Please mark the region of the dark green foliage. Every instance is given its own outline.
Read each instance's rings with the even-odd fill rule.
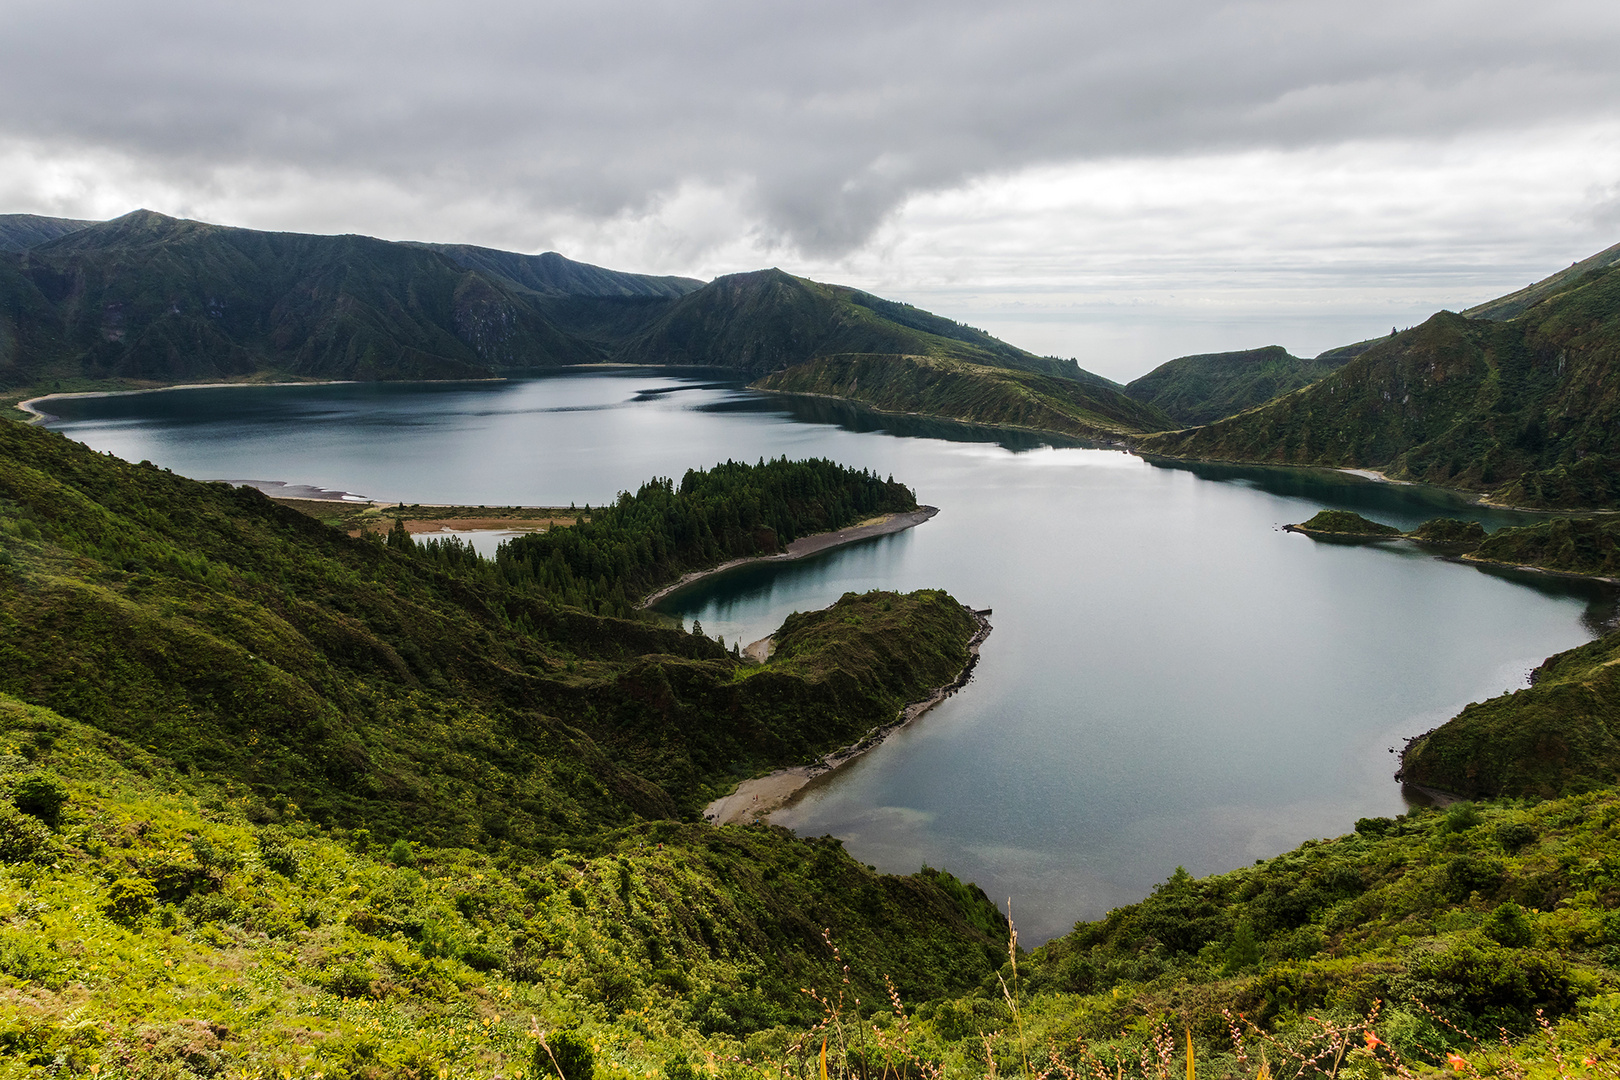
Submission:
[[[821,458],[794,462],[784,458],[752,465],[730,461],[706,471],[688,470],[677,488],[671,479],[653,479],[632,495],[623,492],[615,503],[596,510],[576,526],[520,536],[502,546],[496,562],[502,579],[516,585],[532,583],[564,602],[624,618],[632,615],[639,598],[691,570],[706,568],[736,558],[779,553],[799,537],[839,529],[875,515],[917,508],[912,490],[864,470],[853,470]]]
[[[56,777],[43,773],[33,773],[19,778],[11,783],[12,804],[20,811],[36,818],[53,829],[60,823],[61,812],[68,799],[67,791]]]
[[[1301,532],[1360,537],[1395,537],[1401,535],[1400,529],[1370,520],[1354,512],[1341,510],[1322,510],[1306,522],[1290,527]]]
[[[1462,801],[1453,804],[1447,808],[1443,828],[1449,832],[1464,832],[1479,825],[1481,820],[1477,807],[1472,802]]]
[[[1553,507],[1604,507],[1620,500],[1620,267],[1583,272],[1509,322],[1493,322],[1444,312],[1367,350],[1312,386],[1254,410],[1190,432],[1152,436],[1142,446],[1156,453],[1227,460],[1379,468],[1392,477],[1491,492],[1495,499],[1519,505]]]
[[[1509,854],[1514,854],[1536,839],[1535,829],[1524,821],[1506,821],[1497,826],[1495,833],[1498,842]]]
[[[534,1054],[534,1067],[540,1075],[556,1077],[562,1080],[591,1080],[594,1073],[595,1059],[589,1041],[578,1033],[570,1031],[557,1031],[537,1042]]]
[[[664,1080],[698,1080],[698,1074],[689,1062],[681,1058],[672,1058],[662,1067],[661,1074]]]
[[[1620,520],[1613,518],[1557,518],[1535,525],[1500,529],[1480,542],[1472,556],[1477,559],[1514,565],[1531,565],[1558,572],[1612,576],[1620,576]]]
[[[1188,356],[1171,360],[1126,385],[1125,391],[1131,398],[1156,406],[1182,426],[1202,425],[1242,412],[1317,381],[1343,364],[1350,357],[1323,356],[1313,359],[1292,356],[1278,345],[1253,350]]]
[[[1156,407],[1133,400],[1113,386],[999,367],[958,357],[872,353],[827,355],[769,376],[754,384],[759,389],[844,398],[884,411],[922,414],[978,424],[1037,429],[1086,438],[1104,438],[1124,432],[1159,430],[1174,423]]]
[[[102,908],[109,917],[126,922],[137,920],[151,910],[157,895],[154,885],[149,881],[142,878],[120,878],[108,885]]]
[[[1408,534],[1410,538],[1426,544],[1459,548],[1475,548],[1485,539],[1486,535],[1483,525],[1476,521],[1467,521],[1451,518],[1437,518],[1426,522]]]
[[[1534,936],[1533,929],[1524,908],[1514,902],[1506,902],[1495,909],[1481,926],[1482,932],[1500,945],[1515,948],[1530,945]]]
[[[0,802],[0,864],[17,864],[47,858],[53,849],[52,836],[48,827],[36,817],[21,812]]]

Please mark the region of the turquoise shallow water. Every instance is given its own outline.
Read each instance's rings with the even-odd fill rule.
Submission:
[[[895,475],[941,512],[922,527],[794,564],[729,573],[669,599],[664,610],[744,643],[769,633],[789,611],[826,605],[847,589],[943,587],[971,606],[994,608],[994,629],[970,686],[774,819],[804,833],[839,835],[856,856],[890,872],[943,865],[1013,903],[1026,941],[1036,941],[1144,894],[1181,864],[1196,874],[1224,870],[1351,827],[1357,817],[1404,811],[1390,748],[1450,717],[1465,704],[1519,686],[1542,657],[1590,638],[1603,604],[1582,587],[1511,579],[1435,559],[1406,545],[1326,545],[1279,529],[1332,505],[1407,527],[1440,513],[1479,517],[1494,528],[1515,516],[1475,510],[1448,494],[1299,470],[1159,466],[1115,450],[1046,445],[1034,437],[887,419],[829,403],[772,399],[702,374],[603,369],[514,382],[196,390],[50,403],[58,428],[94,447],[202,479],[285,481],[389,499],[495,505],[600,503],[646,479],[733,458],[823,456]]]

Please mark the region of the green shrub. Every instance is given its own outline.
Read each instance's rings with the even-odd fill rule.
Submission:
[[[559,1031],[542,1040],[535,1048],[534,1063],[536,1072],[544,1076],[558,1077],[562,1080],[592,1080],[594,1072],[594,1054],[588,1041],[579,1034],[569,1031]]]
[[[265,867],[291,880],[297,877],[300,867],[300,863],[297,854],[284,837],[271,833],[261,833],[257,838],[261,861]]]
[[[68,793],[58,779],[48,773],[35,773],[19,778],[12,786],[12,802],[17,809],[38,819],[52,828],[59,826],[61,810],[68,800]]]
[[[416,861],[414,850],[410,842],[404,839],[399,839],[394,842],[390,849],[387,857],[394,865],[402,867],[413,866]]]
[[[108,887],[107,896],[102,905],[102,909],[110,918],[127,922],[136,920],[151,910],[156,899],[156,890],[150,882],[140,878],[122,878],[115,881]]]
[[[1517,904],[1509,902],[1501,905],[1492,912],[1481,928],[1486,935],[1502,945],[1510,947],[1520,947],[1530,944],[1535,934],[1524,909]]]
[[[697,1080],[697,1073],[688,1061],[681,1058],[671,1058],[663,1065],[662,1074],[664,1080]]]
[[[1444,891],[1447,898],[1456,901],[1465,900],[1475,891],[1487,896],[1501,885],[1505,875],[1505,868],[1499,859],[1464,854],[1454,857],[1447,863],[1444,876]]]
[[[1480,823],[1481,819],[1478,809],[1472,802],[1463,801],[1454,804],[1447,809],[1443,828],[1445,832],[1452,833],[1464,832],[1475,827]]]
[[[0,864],[16,864],[33,861],[46,861],[54,849],[53,838],[50,831],[43,822],[10,806],[0,805]]]
[[[1536,839],[1536,833],[1533,827],[1526,822],[1503,822],[1495,829],[1495,837],[1504,850],[1510,853],[1516,853]]]

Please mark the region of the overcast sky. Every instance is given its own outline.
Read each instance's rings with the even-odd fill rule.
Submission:
[[[103,218],[138,207],[248,227],[477,243],[523,251],[549,250],[620,269],[703,277],[771,265],[912,302],[1123,380],[1178,354],[1278,343],[1307,354],[1501,294],[1620,240],[1620,12],[1614,0],[1291,0],[1239,4],[1199,0],[936,2],[717,0],[562,5],[522,0],[427,4],[398,0],[280,0],[275,4],[0,0],[0,211]]]

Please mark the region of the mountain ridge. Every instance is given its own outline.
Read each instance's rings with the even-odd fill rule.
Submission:
[[[1461,488],[1507,504],[1546,508],[1604,507],[1620,504],[1620,265],[1580,272],[1508,321],[1440,312],[1418,326],[1378,342],[1318,382],[1241,414],[1188,430],[1156,434],[1137,440],[1140,450],[1171,456],[1266,463],[1378,469],[1393,478]]]
[[[141,209],[103,223],[32,220],[12,224],[18,250],[0,254],[0,390],[87,388],[272,377],[302,379],[464,379],[597,362],[723,367],[756,376],[829,352],[874,350],[939,355],[1118,388],[1070,361],[1035,356],[969,326],[852,288],[809,281],[774,269],[727,276],[708,283],[686,278],[623,273],[571,260],[554,252],[531,256],[473,245],[394,242],[355,234],[321,235],[251,230],[180,219]]]

